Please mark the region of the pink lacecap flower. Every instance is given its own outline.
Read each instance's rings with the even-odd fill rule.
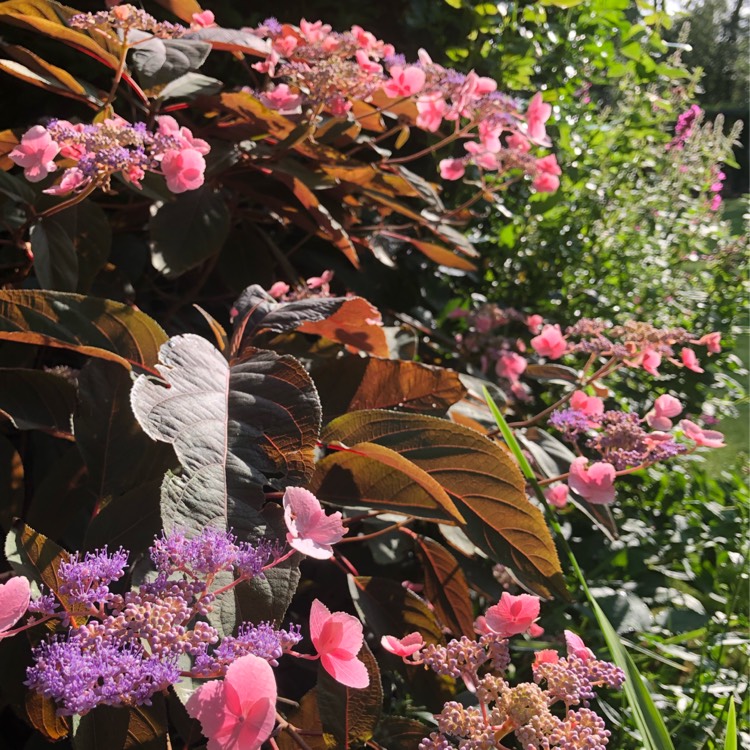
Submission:
[[[443,179],[452,181],[460,179],[465,173],[465,165],[462,159],[447,158],[440,161],[439,164],[439,169],[442,180]]]
[[[50,173],[57,169],[54,160],[61,148],[52,138],[46,129],[42,125],[37,125],[28,130],[22,137],[21,142],[7,155],[14,163],[24,168],[24,176],[31,182],[37,182],[42,180]]]
[[[417,652],[423,647],[424,643],[422,635],[418,632],[413,632],[399,639],[394,636],[386,635],[382,637],[381,642],[382,647],[387,651],[403,658],[407,657]]]
[[[530,333],[538,334],[542,330],[543,320],[543,316],[536,314],[530,315],[526,318],[526,324],[529,329]]]
[[[530,102],[526,113],[527,129],[527,137],[533,142],[543,145],[547,144],[547,138],[545,124],[552,112],[552,107],[543,101],[541,93],[537,92]]]
[[[526,632],[540,615],[540,601],[538,597],[527,594],[514,595],[504,592],[501,597],[499,603],[488,608],[484,616],[484,621],[490,631],[500,635],[506,637]]]
[[[535,165],[540,172],[556,175],[561,175],[562,171],[558,163],[554,154],[550,154],[536,160]]]
[[[331,613],[323,603],[316,599],[312,604],[310,615],[310,629],[311,639],[320,657],[322,666],[335,680],[348,687],[360,689],[369,686],[369,675],[365,666],[357,657],[363,643],[363,627],[357,618],[342,612]]]
[[[28,579],[22,576],[17,576],[9,579],[6,583],[0,585],[0,640],[7,637],[7,633],[25,613],[28,609],[30,598],[30,585]]]
[[[180,193],[198,188],[204,183],[205,161],[202,154],[196,150],[189,147],[180,151],[174,150],[168,151],[163,158],[161,164],[162,171],[166,178],[167,186],[173,193]]]
[[[73,191],[88,181],[83,172],[76,167],[65,170],[59,184],[42,191],[47,194],[56,195],[64,195]]]
[[[704,369],[700,367],[696,354],[692,349],[685,347],[681,349],[681,359],[684,366],[694,372],[699,373],[703,373]]]
[[[693,422],[684,418],[679,424],[684,433],[685,437],[695,442],[697,446],[703,447],[718,448],[725,447],[724,438],[723,434],[717,431],[703,429]]]
[[[584,661],[594,658],[594,654],[590,649],[586,647],[582,639],[577,634],[565,629],[564,634],[566,642],[568,656],[575,656]]]
[[[355,56],[360,69],[369,74],[379,75],[383,70],[381,65],[371,60],[364,50],[361,49],[356,51]]]
[[[447,105],[443,98],[438,94],[419,97],[416,104],[418,112],[417,126],[429,132],[435,132],[439,129],[447,109]]]
[[[550,649],[544,649],[535,653],[534,666],[535,667],[545,663],[556,664],[560,658],[557,651]]]
[[[268,292],[271,296],[277,299],[282,297],[289,292],[290,286],[282,281],[276,281],[270,288]]]
[[[571,464],[568,481],[569,487],[592,504],[608,504],[614,501],[616,493],[614,486],[616,473],[613,465],[607,462],[595,462],[588,468],[588,459],[584,457],[577,457]]]
[[[351,28],[351,32],[360,47],[365,50],[369,50],[377,46],[377,39],[372,33],[367,31],[360,26],[354,24]]]
[[[531,145],[528,139],[519,133],[512,133],[506,140],[507,147],[525,154],[531,150]]]
[[[560,185],[559,177],[542,171],[532,182],[533,187],[539,192],[543,193],[550,192],[548,193],[556,192]]]
[[[655,430],[662,431],[671,429],[672,425],[671,417],[674,417],[680,414],[683,408],[681,402],[676,398],[668,394],[664,394],[655,400],[653,409],[647,413],[645,417],[646,421],[651,428]]]
[[[387,96],[391,98],[397,98],[411,95],[420,92],[424,86],[426,78],[424,71],[420,68],[415,66],[409,66],[405,67],[397,65],[390,66],[389,72],[391,79],[385,82],[383,87]]]
[[[288,85],[283,83],[277,85],[274,89],[266,91],[261,94],[261,100],[267,105],[283,114],[298,114],[301,110],[301,105],[302,97],[298,94],[292,93]]]
[[[330,559],[333,554],[332,545],[340,541],[346,531],[341,520],[342,516],[339,511],[327,516],[314,494],[303,488],[289,487],[285,491],[283,499],[284,517],[288,532],[286,538],[291,547],[300,552],[316,559]]]
[[[545,633],[544,628],[536,623],[532,623],[529,629],[529,635],[533,638],[538,638]]]
[[[568,485],[561,483],[551,487],[545,491],[545,497],[550,504],[558,508],[562,508],[566,506],[568,502]]]
[[[653,376],[659,376],[658,367],[660,366],[662,359],[662,355],[658,352],[652,349],[648,349],[643,354],[641,360],[641,365],[645,371]]]
[[[701,337],[695,344],[706,346],[709,353],[721,353],[721,332],[711,332]]]
[[[558,359],[563,355],[567,347],[567,342],[561,332],[559,325],[545,325],[540,335],[531,339],[531,344],[534,349],[539,355],[552,359]]]
[[[196,29],[215,26],[215,16],[213,12],[209,10],[204,10],[200,12],[192,14],[191,27]]]
[[[499,168],[499,162],[495,154],[487,150],[481,143],[473,141],[466,141],[464,145],[465,150],[471,154],[475,163],[482,168],[493,172]]]
[[[506,379],[513,383],[517,382],[527,366],[527,362],[525,358],[513,352],[503,352],[497,360],[495,367],[495,371],[498,376]]]
[[[185,127],[180,127],[177,121],[172,117],[168,115],[162,115],[157,118],[158,129],[159,133],[174,138],[180,147],[194,149],[204,156],[210,152],[210,146],[205,140],[194,137],[189,128]]]
[[[298,45],[298,39],[292,35],[286,35],[286,36],[278,38],[273,41],[273,49],[277,51],[281,55],[287,57],[291,55]]]
[[[253,654],[248,654],[234,661],[228,668],[224,680],[213,680],[205,683],[192,694],[184,706],[190,716],[200,721],[203,733],[208,739],[208,750],[258,750],[271,735],[275,723],[277,690],[273,671],[267,661]]]
[[[303,37],[309,42],[312,43],[323,41],[333,29],[330,25],[326,24],[319,20],[312,23],[302,18],[299,26]]]
[[[570,401],[570,406],[574,409],[581,411],[588,416],[598,416],[604,413],[604,403],[602,399],[595,396],[589,396],[583,391],[577,390],[572,395]]]
[[[486,151],[493,153],[498,153],[501,149],[500,136],[502,132],[502,125],[497,124],[487,120],[479,123],[478,132],[480,142]]]

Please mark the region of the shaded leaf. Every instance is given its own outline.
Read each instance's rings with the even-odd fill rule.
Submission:
[[[215,347],[199,336],[187,334],[173,337],[161,347],[159,371],[169,385],[169,389],[140,375],[132,389],[131,402],[136,418],[150,438],[173,444],[183,470],[180,475],[168,474],[163,487],[162,514],[167,529],[179,526],[196,531],[211,525],[251,534],[262,521],[258,511],[264,500],[262,485],[271,483],[282,488],[289,484],[305,484],[312,472],[313,458],[320,422],[320,408],[315,389],[303,367],[293,358],[265,351],[250,350],[230,365]]]
[[[0,486],[0,495],[4,499],[0,505],[0,527],[6,532],[10,529],[13,518],[22,514],[24,499],[24,467],[20,456],[10,441],[5,436],[0,436],[0,474],[3,478],[3,482]]]
[[[117,364],[100,360],[90,360],[81,370],[78,376],[78,403],[74,420],[74,428],[77,445],[86,463],[95,494],[100,500],[125,493],[153,479],[161,479],[168,468],[176,463],[173,452],[167,444],[155,444],[141,429],[130,407],[131,378],[129,373]]]
[[[432,730],[417,720],[398,716],[384,716],[381,721],[375,738],[378,743],[389,750],[416,750],[422,740],[429,735]]]
[[[338,450],[320,460],[310,483],[310,490],[323,501],[345,507],[366,507],[397,512],[426,520],[454,523],[464,523],[464,518],[442,486],[426,472],[390,448],[373,443],[362,442],[343,450]]]
[[[214,94],[221,90],[223,84],[219,80],[199,73],[189,72],[173,80],[166,85],[159,91],[158,98],[165,100],[172,98],[186,98],[191,99],[199,95],[206,96]]]
[[[433,605],[438,616],[456,637],[463,635],[474,638],[473,610],[466,578],[458,561],[447,549],[432,539],[417,535],[415,541],[424,572],[425,598]]]
[[[471,540],[493,559],[511,567],[526,585],[543,596],[565,591],[556,549],[541,512],[526,497],[524,480],[517,466],[505,451],[488,439],[470,429],[454,423],[426,416],[367,409],[337,418],[326,427],[321,437],[323,444],[338,442],[351,446],[363,441],[373,442],[395,451],[432,476],[448,493],[467,522],[463,529]]]
[[[220,251],[230,232],[230,216],[228,208],[220,193],[209,186],[205,185],[201,188],[181,194],[173,201],[155,206],[149,225],[152,261],[155,268],[169,278],[175,278],[186,271],[199,265]]]
[[[378,664],[367,645],[364,642],[357,656],[366,666],[370,680],[369,685],[362,689],[355,689],[344,686],[333,678],[319,665],[317,688],[317,701],[322,727],[324,734],[333,736],[335,747],[345,749],[365,743],[372,738],[380,718],[383,699],[383,691]]]
[[[210,44],[212,48],[217,50],[265,56],[271,51],[270,43],[255,35],[241,30],[223,28],[216,26],[211,26],[190,31],[183,38],[191,40],[199,40]]]
[[[35,200],[36,196],[34,190],[22,179],[4,171],[0,170],[0,193],[1,193],[18,202],[32,204]],[[10,151],[17,144],[12,144],[8,151]],[[15,165],[11,162],[10,167]]]
[[[137,365],[149,367],[157,361],[159,347],[168,337],[155,321],[138,310],[120,303],[98,298],[58,292],[19,290],[0,290],[0,339],[73,350],[86,355],[117,362],[126,366]]]
[[[76,387],[67,379],[52,372],[15,368],[0,369],[0,412],[9,418],[15,427],[22,430],[37,429],[68,435],[72,433],[72,414],[75,409]]]
[[[547,381],[560,381],[578,384],[580,377],[580,373],[574,369],[560,364],[528,364],[523,375],[536,380]]]
[[[469,271],[473,271],[477,270],[477,265],[463,257],[456,254],[450,249],[435,243],[404,236],[403,238],[432,261],[441,265],[460,270]]]
[[[158,694],[153,697],[153,705],[149,706],[121,707],[99,706],[78,719],[74,729],[73,746],[76,750],[99,750],[103,748],[110,750],[129,750],[135,748],[142,750],[167,750],[167,722],[165,702],[162,696]]]
[[[317,698],[317,689],[313,688],[304,695],[299,702],[299,706],[286,712],[286,720],[294,727],[304,728],[309,734],[304,735],[304,740],[311,750],[330,750],[330,746],[324,738]],[[299,750],[299,745],[287,730],[282,729],[276,738],[280,750]]]
[[[42,218],[31,226],[29,233],[31,247],[34,257],[34,269],[39,283],[42,288],[68,292],[76,290],[78,282],[78,259],[75,246],[72,240],[60,223],[54,219],[48,218]]]
[[[25,696],[25,709],[27,717],[32,726],[36,729],[47,739],[53,742],[57,741],[65,737],[70,733],[71,725],[70,717],[58,715],[56,703],[50,698],[46,698],[34,690],[27,690]]]
[[[345,357],[327,361],[313,368],[312,375],[319,393],[326,420],[357,409],[384,408],[395,408],[422,413],[444,414],[451,405],[461,399],[467,393],[456,372],[447,369],[414,362],[370,357]]]
[[[184,36],[179,38],[160,38],[136,29],[131,29],[128,36],[128,43],[136,42],[130,51],[130,65],[137,73],[142,85],[146,88],[170,83],[181,76],[201,67],[211,52],[211,44]]]

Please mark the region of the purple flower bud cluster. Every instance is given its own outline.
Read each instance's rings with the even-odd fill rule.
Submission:
[[[554,411],[550,416],[548,421],[551,426],[563,433],[568,440],[575,440],[578,436],[587,432],[593,425],[597,418],[591,415],[587,415],[583,410],[572,408],[567,408]]]
[[[235,572],[235,584],[261,574],[264,567],[282,555],[277,543],[261,542],[255,546],[239,541],[234,534],[208,527],[192,538],[179,531],[157,538],[149,551],[157,571],[154,578],[123,594],[110,592],[109,585],[124,576],[129,554],[122,548],[111,554],[105,548],[60,561],[57,572],[61,584],[56,594],[45,594],[33,600],[31,611],[59,617],[70,629],[38,645],[33,652],[33,665],[27,670],[27,686],[56,701],[60,715],[83,714],[98,705],[149,705],[152,695],[179,680],[181,672],[177,665],[179,658],[188,655],[195,665],[192,676],[222,676],[236,659],[252,653],[276,666],[280,657],[301,641],[300,627],[292,626],[289,630],[275,629],[270,623],[242,624],[236,636],[229,636],[220,642],[219,633],[206,620],[215,598],[210,586],[218,573]]]
[[[189,30],[182,25],[158,20],[143,10],[128,4],[123,4],[108,10],[95,13],[82,13],[72,16],[69,20],[70,27],[87,29],[99,26],[108,26],[125,34],[131,29],[151,32],[156,36],[162,38],[177,38],[182,36]]]

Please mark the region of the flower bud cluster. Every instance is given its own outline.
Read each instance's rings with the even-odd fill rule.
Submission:
[[[75,165],[65,169],[59,182],[43,192],[55,195],[63,195],[81,191],[93,185],[109,189],[112,176],[118,174],[128,182],[139,188],[146,172],[161,173],[166,179],[167,187],[175,194],[198,188],[203,184],[206,165],[204,157],[211,149],[204,140],[194,137],[188,128],[182,127],[170,116],[157,117],[157,129],[152,133],[143,122],[132,124],[117,116],[92,124],[73,124],[65,120],[51,120],[46,127],[39,125],[33,127],[22,136],[21,142],[8,156],[14,163],[24,168],[24,174],[29,181],[38,182],[57,170],[56,157],[74,161]]]
[[[89,29],[100,27],[107,27],[118,32],[125,37],[130,29],[134,29],[151,32],[154,36],[162,38],[178,38],[184,35],[189,30],[182,25],[158,20],[143,10],[128,4],[122,4],[108,10],[92,13],[82,13],[72,16],[68,22],[72,28]]]
[[[154,578],[123,594],[110,591],[110,585],[124,576],[128,555],[122,548],[111,554],[105,549],[61,561],[57,573],[60,583],[57,594],[45,594],[31,603],[29,610],[58,617],[70,628],[35,647],[32,665],[28,670],[26,685],[57,702],[59,714],[83,714],[98,705],[147,705],[154,693],[163,690],[180,679],[179,658],[187,656],[194,662],[193,676],[222,676],[236,659],[252,654],[274,665],[302,639],[297,626],[284,631],[266,623],[241,625],[237,635],[224,638],[205,619],[212,609],[216,594],[210,587],[217,574],[234,573],[237,577],[222,592],[245,580],[258,576],[281,557],[279,545],[264,541],[254,546],[239,540],[231,533],[208,528],[192,538],[179,531],[157,538],[149,551],[157,571]]]

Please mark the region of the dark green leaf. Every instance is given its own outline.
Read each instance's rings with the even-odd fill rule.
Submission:
[[[34,257],[34,269],[41,288],[66,292],[75,291],[78,284],[78,257],[72,239],[56,219],[44,218],[33,224],[29,232],[31,247]]]
[[[35,370],[8,368],[0,370],[0,411],[9,417],[14,426],[21,430],[38,429],[69,435],[72,431],[72,415],[75,408],[76,390],[75,385],[66,378],[54,373]]]

